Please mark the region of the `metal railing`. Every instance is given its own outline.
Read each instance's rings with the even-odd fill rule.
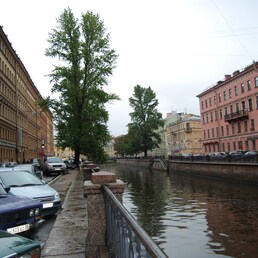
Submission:
[[[103,185],[102,190],[104,198],[105,205],[106,219],[106,225],[107,229],[106,236],[106,244],[109,251],[109,257],[120,258],[143,258],[141,257],[152,258],[152,257],[163,258],[168,257],[157,245],[138,223],[133,217],[119,201],[107,186]]]

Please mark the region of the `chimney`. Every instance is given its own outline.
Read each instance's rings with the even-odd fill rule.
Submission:
[[[225,80],[227,80],[231,78],[231,75],[225,75]]]

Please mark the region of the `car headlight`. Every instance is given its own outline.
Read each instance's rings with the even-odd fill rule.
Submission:
[[[29,213],[29,216],[32,217],[34,216],[34,210],[32,208]]]
[[[35,210],[35,216],[38,216],[40,214],[40,210],[41,209],[37,208]]]
[[[40,256],[41,250],[40,252],[40,247],[39,247],[35,249],[28,252],[27,252],[21,256],[18,257],[22,258],[39,258]]]
[[[54,196],[54,200],[59,200],[60,198],[59,193],[57,191]]]

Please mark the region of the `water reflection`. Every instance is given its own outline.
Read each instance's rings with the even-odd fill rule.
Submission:
[[[114,171],[120,179],[127,183],[127,188],[124,194],[123,202],[125,207],[129,210],[141,225],[148,233],[170,257],[258,257],[258,248],[257,244],[258,238],[258,191],[257,187],[244,185],[233,183],[179,174],[169,174],[159,171],[151,171],[147,169],[113,164],[100,168],[109,171]]]

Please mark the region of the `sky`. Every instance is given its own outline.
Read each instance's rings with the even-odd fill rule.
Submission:
[[[109,79],[109,84],[105,87],[105,91],[116,94],[122,99],[106,106],[109,112],[109,120],[108,125],[111,135],[118,136],[127,133],[127,125],[130,121],[129,113],[133,111],[129,105],[129,99],[133,94],[134,88],[137,84],[143,87],[150,87],[155,93],[159,103],[158,110],[165,117],[171,111],[190,113],[200,115],[199,100],[196,96],[220,80],[224,80],[224,76],[244,67],[258,60],[258,0],[132,0],[128,1],[120,0],[22,0],[0,0],[1,4],[0,13],[0,24],[16,52],[26,68],[32,80],[43,97],[49,96],[51,92],[51,85],[47,76],[52,71],[54,62],[52,58],[45,56],[45,49],[50,46],[47,41],[49,34],[57,25],[56,20],[66,8],[70,7],[76,18],[80,19],[82,13],[89,11],[99,15],[107,31],[110,35],[110,47],[115,50],[118,55],[116,67]]]

